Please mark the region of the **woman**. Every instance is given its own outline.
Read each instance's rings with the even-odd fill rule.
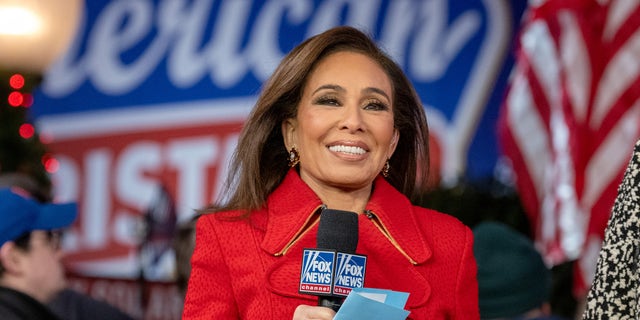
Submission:
[[[303,248],[315,248],[320,212],[326,208],[358,213],[359,239],[356,252],[367,256],[365,287],[389,289],[411,293],[406,306],[413,319],[478,318],[476,268],[472,248],[472,232],[453,217],[411,205],[409,199],[426,180],[427,166],[428,152],[428,131],[424,111],[412,86],[399,67],[363,33],[351,27],[338,27],[308,39],[287,55],[267,82],[241,134],[228,181],[230,196],[224,204],[210,207],[206,211],[216,213],[200,216],[196,229],[196,245],[183,315],[184,319],[331,319],[334,313],[331,309],[317,306],[317,297],[298,293]]]
[[[637,140],[632,157],[626,169],[623,180],[618,189],[618,194],[605,233],[605,238],[598,259],[595,277],[587,297],[583,319],[637,319],[640,315],[640,281],[638,276],[640,263],[640,140]]]

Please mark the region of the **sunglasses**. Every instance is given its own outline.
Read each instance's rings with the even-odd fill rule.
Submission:
[[[46,231],[46,239],[48,244],[55,250],[57,250],[61,248],[61,243],[63,235],[63,232],[60,230],[48,230],[50,231]]]

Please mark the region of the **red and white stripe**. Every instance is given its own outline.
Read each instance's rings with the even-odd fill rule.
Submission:
[[[574,291],[577,295],[584,294],[590,283],[606,225],[617,190],[635,142],[640,136],[640,1],[617,0],[607,1],[585,0],[549,0],[545,1],[532,1],[522,25],[515,66],[499,119],[499,137],[503,153],[511,160],[517,179],[517,186],[535,233],[536,244],[550,265],[578,259]]]

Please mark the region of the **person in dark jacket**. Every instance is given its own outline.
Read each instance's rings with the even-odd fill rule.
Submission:
[[[550,302],[551,282],[551,271],[546,265],[531,239],[507,225],[496,221],[484,221],[473,228],[474,242],[473,248],[478,268],[477,279],[478,277],[480,319],[522,320],[562,320],[564,319],[552,313]]]
[[[75,220],[77,213],[77,208],[75,203],[57,204],[41,204],[30,197],[28,192],[23,189],[15,188],[2,188],[0,192],[0,312],[2,319],[37,319],[41,320],[54,319],[60,319],[45,305],[66,286],[63,266],[61,262],[60,239],[60,234],[57,230],[67,227]]]
[[[66,287],[57,293],[47,301],[46,306],[61,319],[70,320],[133,320],[133,318],[118,308],[106,302]],[[0,190],[12,188],[19,191],[23,196],[40,204],[45,203],[50,203],[52,198],[51,190],[37,183],[34,179],[27,175],[20,173],[4,173],[0,175]],[[42,309],[37,306],[30,306],[26,309],[38,312]],[[4,309],[0,306],[0,319],[5,319],[3,311]],[[50,319],[44,316],[40,315],[35,317],[37,319]],[[19,240],[19,244],[25,246],[24,240]],[[3,210],[1,214],[10,214]],[[13,292],[9,291],[12,297]],[[25,211],[27,207],[22,207]],[[18,207],[15,212],[19,211]],[[3,208],[1,203],[0,208]],[[44,311],[49,313],[49,310]]]

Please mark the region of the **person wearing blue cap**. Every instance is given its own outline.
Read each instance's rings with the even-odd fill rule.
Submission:
[[[0,314],[2,319],[60,319],[44,305],[66,286],[63,266],[61,262],[60,235],[58,231],[71,225],[77,216],[77,207],[76,203],[54,204],[42,204],[31,198],[25,190],[17,188],[5,188],[0,190]]]

